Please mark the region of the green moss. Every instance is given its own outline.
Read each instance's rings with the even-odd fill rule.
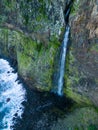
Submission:
[[[5,11],[6,11],[10,12],[15,10],[16,0],[12,1],[14,0],[6,0],[8,1],[4,0],[3,3],[4,1],[3,5],[5,6]]]
[[[0,15],[0,24],[1,26],[3,22],[4,23],[6,20],[7,19],[6,16],[2,15],[4,16]]]
[[[41,90],[49,91],[51,89],[52,85],[52,78],[54,67],[53,69],[54,61],[55,61],[54,58],[57,52],[57,50],[60,44],[57,38],[54,35],[54,39],[53,36],[49,43],[48,42],[46,47],[45,44],[41,42],[37,43],[38,42],[34,41],[29,37],[28,37],[21,33],[20,32],[12,31],[11,30],[2,28],[1,30],[0,28],[0,40],[1,49],[0,47],[1,51],[0,54],[5,55],[8,57],[13,54],[13,57],[18,59],[16,59],[18,63],[18,71],[21,76],[25,79],[27,78],[31,80],[34,84],[33,86]],[[14,51],[15,52],[11,52],[13,47]]]
[[[74,130],[79,130],[78,126],[77,128],[76,126]]]
[[[90,51],[93,51],[98,52],[98,44],[93,44],[93,45],[90,49]]]
[[[17,47],[17,57],[18,63],[19,73],[24,76],[27,76],[35,82],[34,84],[37,89],[48,91],[51,89],[52,85],[52,80],[53,70],[54,58],[56,53],[57,47],[58,49],[59,43],[58,41],[55,37],[53,41],[53,39],[49,42],[47,47],[44,46],[44,43],[38,43],[34,41],[33,42],[30,38],[23,36],[21,36],[20,42]]]
[[[58,122],[53,126],[52,130],[98,130],[95,128],[98,128],[98,113],[96,113],[95,109],[92,107],[81,107],[83,108],[78,108],[67,114],[66,114],[64,118],[60,119],[58,119]]]
[[[89,127],[88,125],[88,129],[86,130],[97,130],[96,126],[91,124]]]
[[[17,52],[19,53],[17,53],[18,63],[18,70],[21,71],[22,69],[22,74],[25,75],[26,75],[26,72],[29,71],[30,67],[31,59],[31,57],[29,57],[24,53]]]
[[[81,105],[83,104],[84,105],[85,104],[92,105],[91,101],[84,95],[81,95],[74,91],[69,87],[69,89],[68,87],[65,91],[66,96],[70,97],[71,98],[76,102]]]
[[[44,2],[45,4],[45,0],[39,0],[39,2],[43,4]],[[52,0],[47,0],[49,4]]]
[[[66,96],[71,98],[79,104],[86,104],[91,105],[91,103],[89,99],[83,94],[78,92],[78,88],[79,82],[81,78],[81,76],[78,70],[78,68],[76,64],[75,63],[76,60],[73,54],[73,48],[70,48],[69,53],[70,54],[67,54],[66,66],[65,69],[66,67],[65,74],[65,82],[64,93]]]
[[[71,13],[72,17],[74,14],[75,16],[77,12],[78,12],[80,4],[80,0],[74,0],[74,1],[73,5],[71,9]]]

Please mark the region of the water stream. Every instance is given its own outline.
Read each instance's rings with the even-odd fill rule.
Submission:
[[[57,90],[57,94],[61,96],[62,94],[63,96],[63,90],[64,78],[65,68],[66,56],[68,43],[69,41],[70,27],[68,23],[69,23],[69,16],[71,8],[73,1],[73,0],[72,1],[68,2],[70,1],[66,1],[66,8],[64,12],[65,16],[65,23],[66,25],[64,37],[61,47],[60,56],[59,62],[59,66],[58,71],[59,69],[57,76],[58,74],[58,76],[57,83],[58,81],[57,85],[58,89]]]

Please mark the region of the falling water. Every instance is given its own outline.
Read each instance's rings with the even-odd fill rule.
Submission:
[[[67,24],[66,31],[64,37],[64,39],[62,45],[61,51],[60,62],[59,74],[58,85],[58,93],[57,91],[58,95],[62,95],[63,82],[64,74],[65,63],[66,57],[67,45],[69,40],[69,36],[70,28]]]
[[[14,69],[9,65],[8,61],[4,60],[5,59],[0,59],[0,130],[13,130],[12,126],[14,125],[15,121],[15,119],[20,118],[21,118],[21,116],[23,112],[24,108],[22,104],[23,101],[26,101],[25,95],[26,93],[25,89],[24,89],[22,84],[20,83],[19,82],[17,79],[18,78],[17,73],[14,73]]]
[[[73,1],[74,0],[69,1],[71,2],[67,1],[66,2],[66,8],[64,14],[65,12],[65,18],[66,28],[64,36],[64,39],[62,43],[60,55],[60,63],[58,75],[59,75],[58,78],[58,83],[57,84],[58,88],[57,92],[59,96],[60,94],[60,97],[63,93],[63,80],[64,76],[65,64],[66,59],[67,45],[69,41],[70,28],[68,23],[69,21],[69,16],[71,8]]]

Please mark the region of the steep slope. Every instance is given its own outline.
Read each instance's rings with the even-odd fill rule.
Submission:
[[[65,93],[72,97],[74,99],[78,101],[76,102],[85,102],[83,101],[90,102],[83,97],[86,97],[92,101],[93,101],[94,104],[98,106],[98,63],[98,0],[94,0],[88,1],[89,0],[85,0],[81,1],[76,1],[74,4],[70,18],[71,32],[71,43],[72,41],[71,47],[69,53],[67,69],[68,74],[66,86],[67,86],[67,90],[65,90]]]

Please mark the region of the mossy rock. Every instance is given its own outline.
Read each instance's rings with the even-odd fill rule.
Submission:
[[[57,130],[55,129],[62,130],[97,130],[98,128],[98,114],[94,108],[92,107],[85,107],[81,108],[78,108],[67,114],[64,115],[66,116],[62,119],[58,119],[58,123],[57,121],[56,124],[53,125],[52,130]]]
[[[2,28],[1,30],[0,28],[0,34],[1,32],[0,38],[2,42],[0,42],[0,44],[3,48],[2,50],[1,48],[0,55],[2,55],[10,58],[14,58],[17,61],[18,65],[18,70],[19,74],[24,80],[28,82],[28,83],[32,88],[36,88],[40,90],[49,91],[52,87],[52,81],[53,69],[55,60],[54,59],[58,49],[60,45],[59,41],[58,40],[55,36],[53,37],[52,38],[46,46],[45,43],[41,43],[41,42],[34,41],[28,36],[26,36],[22,33],[14,31],[7,29]],[[11,52],[12,50],[13,48],[13,52]],[[30,80],[30,85],[29,83]]]

